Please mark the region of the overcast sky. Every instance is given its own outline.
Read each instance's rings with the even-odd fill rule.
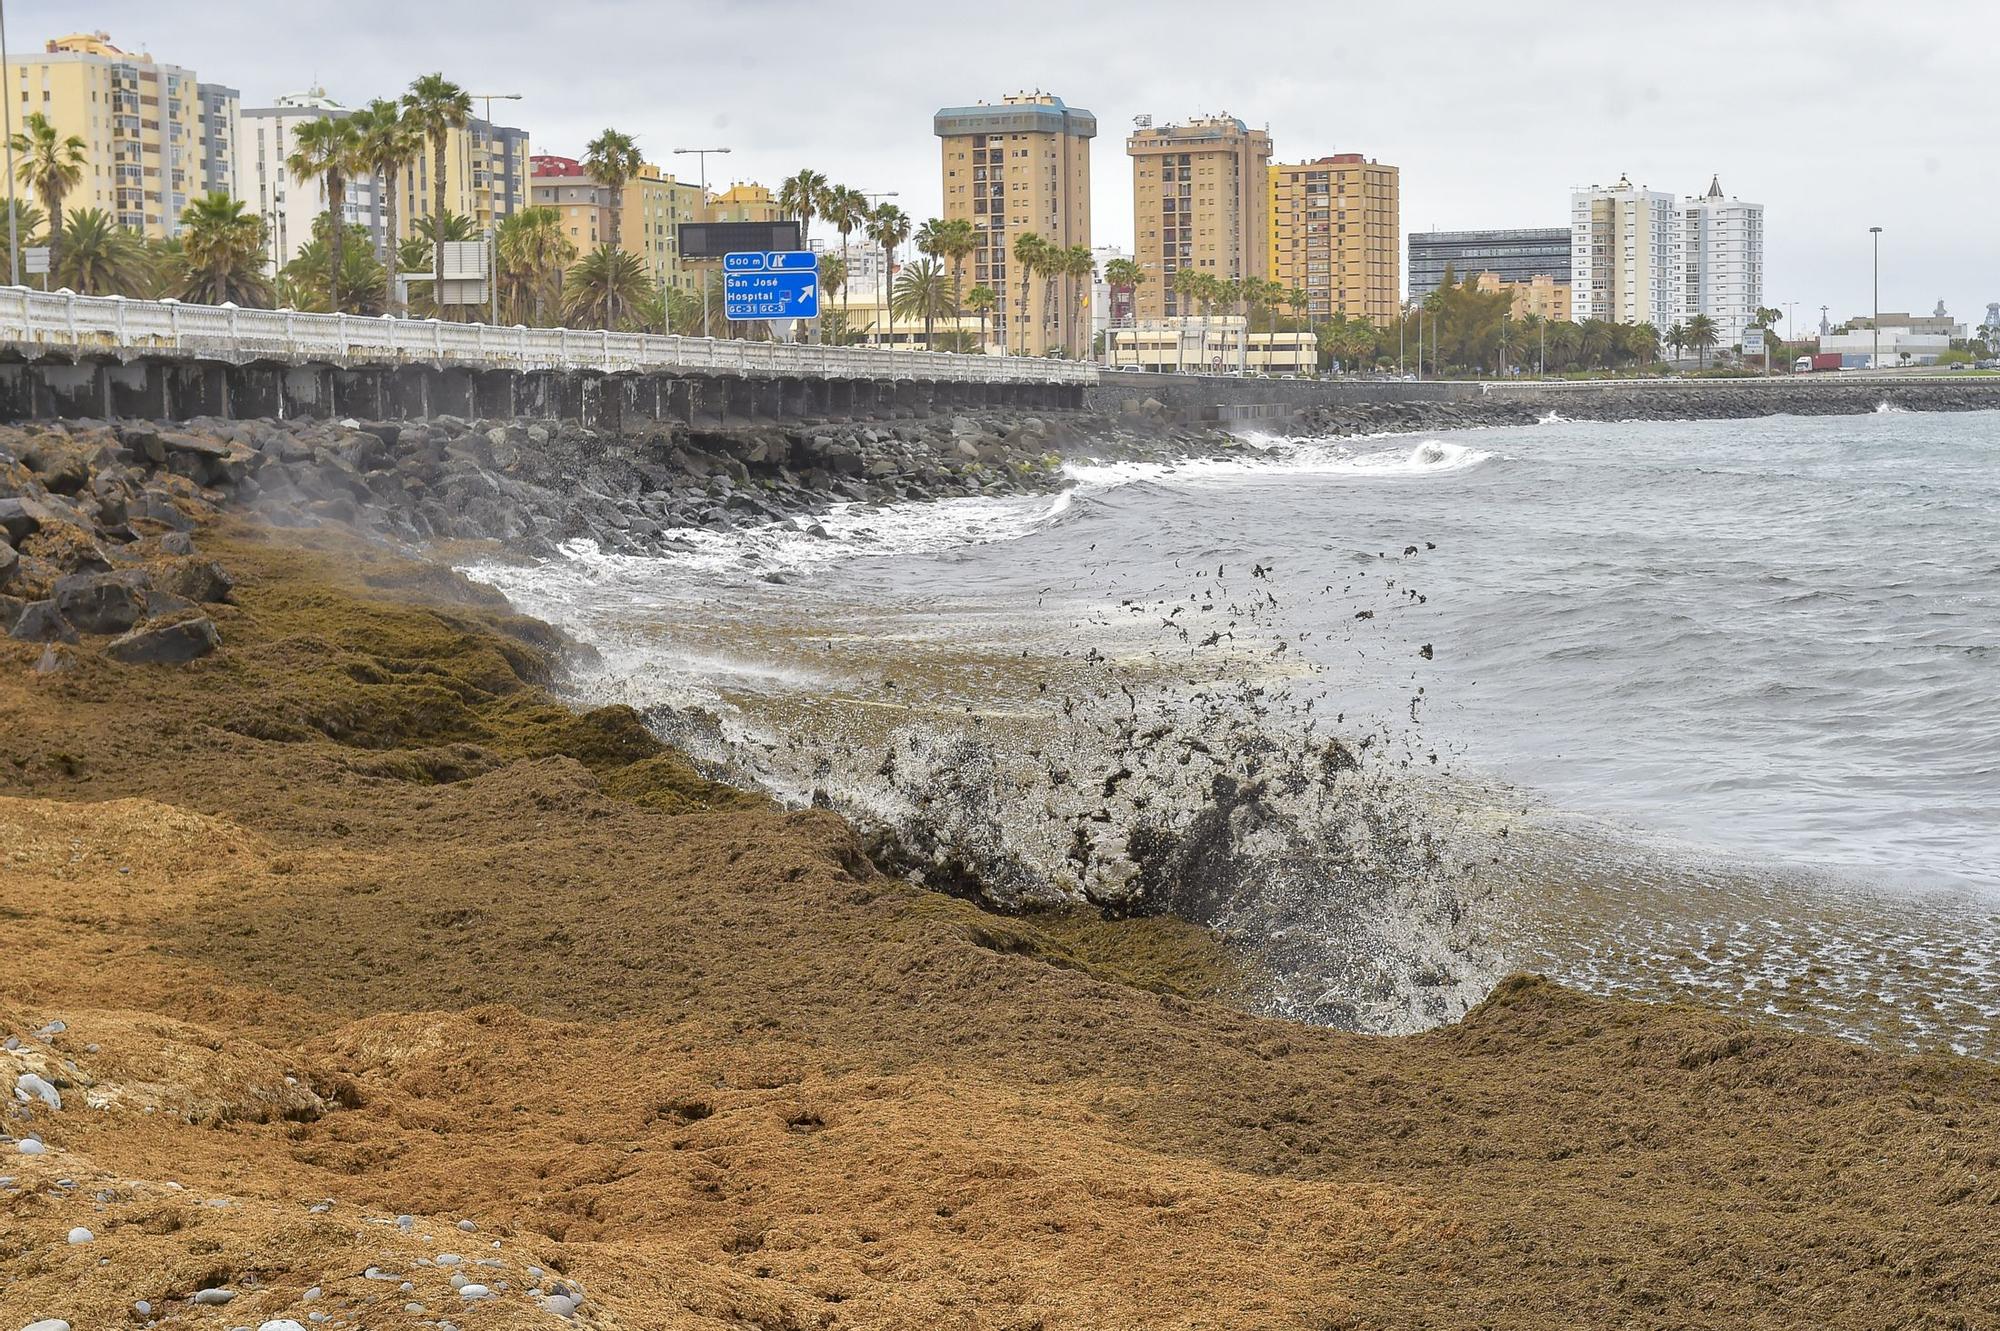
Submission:
[[[1941,298],[1956,317],[1976,323],[2000,289],[2000,156],[1993,113],[2000,2],[1935,0],[1909,5],[1841,0],[1684,0],[1641,7],[1616,0],[1224,3],[1213,0],[1078,0],[911,7],[780,0],[476,0],[18,0],[7,6],[8,42],[17,50],[83,27],[241,89],[246,107],[317,82],[350,104],[399,91],[415,74],[440,69],[472,91],[525,93],[495,118],[526,126],[537,150],[576,154],[593,131],[614,124],[673,170],[673,146],[731,146],[709,177],[776,182],[804,165],[867,191],[894,190],[917,222],[940,211],[940,166],[929,119],[934,109],[1040,88],[1096,113],[1094,241],[1131,247],[1130,169],[1122,145],[1135,114],[1166,121],[1219,110],[1271,129],[1280,161],[1353,150],[1401,167],[1404,229],[1564,225],[1570,187],[1615,180],[1698,194],[1718,172],[1725,191],[1767,205],[1767,304],[1797,303],[1800,329],[1827,303],[1836,319],[1870,308],[1868,226],[1883,225],[1882,308],[1927,311]]]

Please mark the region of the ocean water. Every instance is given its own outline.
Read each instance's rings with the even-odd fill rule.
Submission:
[[[1498,966],[1531,965],[1605,991],[1700,995],[1811,1028],[1991,1052],[2000,1001],[1989,973],[2000,913],[2000,412],[1706,422],[1573,423],[1361,440],[1261,439],[1251,456],[1173,465],[1072,463],[1063,495],[838,510],[812,535],[799,524],[696,538],[665,559],[606,557],[583,545],[541,566],[478,569],[526,609],[562,623],[604,652],[598,696],[700,709],[773,787],[802,798],[845,767],[862,774],[887,728],[978,733],[1003,752],[1073,728],[1084,695],[1203,698],[1204,717],[1235,709],[1272,732],[1371,737],[1372,754],[1436,796],[1406,810],[1485,837],[1460,858],[1503,887],[1462,971],[1469,992]]]

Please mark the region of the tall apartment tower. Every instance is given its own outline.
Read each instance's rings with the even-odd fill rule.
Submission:
[[[66,209],[100,208],[120,225],[155,236],[177,234],[185,206],[212,188],[236,191],[237,93],[232,89],[200,83],[192,71],[115,47],[106,32],[75,34],[49,41],[42,53],[11,57],[13,120],[17,132],[28,114],[43,113],[60,135],[81,137],[85,145],[84,176],[65,201]]]
[[[1598,319],[1621,324],[1650,323],[1663,334],[1686,314],[1683,226],[1680,203],[1674,194],[1634,186],[1623,176],[1614,186],[1573,190],[1571,197],[1572,305],[1574,320]]]
[[[1298,164],[1274,164],[1269,167],[1270,205],[1269,278],[1288,290],[1305,290],[1311,318],[1316,321],[1339,315],[1385,324],[1394,320],[1400,301],[1400,217],[1398,168],[1367,160],[1358,154],[1340,154]]]
[[[1086,304],[1070,281],[1035,277],[1025,283],[1011,251],[1019,236],[1032,232],[1056,247],[1090,246],[1090,142],[1097,134],[1097,119],[1088,111],[1070,107],[1053,95],[1038,92],[1009,95],[1002,102],[940,109],[934,117],[934,131],[941,143],[944,220],[971,220],[980,242],[967,265],[967,284],[990,287],[1000,298],[991,320],[990,336],[1001,348],[1038,356],[1056,347],[1079,359],[1089,349]]]
[[[1764,206],[1725,196],[1714,177],[1706,194],[1686,199],[1683,205],[1684,231],[1683,240],[1685,304],[1684,318],[1704,313],[1715,323],[1719,347],[1737,347],[1763,301]]]
[[[324,118],[346,118],[353,111],[330,98],[320,86],[301,93],[280,95],[270,106],[246,109],[240,113],[242,162],[238,164],[238,196],[266,222],[266,252],[273,272],[284,267],[312,240],[314,225],[328,208],[325,177],[302,181],[293,178],[286,161],[294,146],[293,138],[299,126]],[[346,180],[342,214],[348,223],[366,226],[378,247],[383,243],[387,225],[373,175],[359,171]],[[407,216],[400,225],[407,236]]]
[[[1157,128],[1145,118],[1126,140],[1133,167],[1135,256],[1146,277],[1136,291],[1135,314],[1142,319],[1196,313],[1173,289],[1174,274],[1186,267],[1223,279],[1267,276],[1269,268],[1272,139],[1266,131],[1249,129],[1241,120],[1221,114]]]

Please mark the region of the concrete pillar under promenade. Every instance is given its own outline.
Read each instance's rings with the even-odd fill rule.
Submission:
[[[445,368],[435,371],[436,381],[433,390],[432,408],[435,413],[469,418],[476,414],[473,372],[458,368]]]
[[[41,391],[37,396],[37,406],[47,405],[41,414],[63,417],[98,417],[106,414],[103,402],[103,385],[95,362],[74,363],[42,362],[34,367],[39,373]]]
[[[332,409],[338,416],[362,419],[380,419],[385,416],[384,405],[386,371],[377,365],[332,369]]]
[[[786,414],[786,401],[788,381],[781,377],[751,379],[753,408],[752,417],[760,421],[782,419]]]
[[[113,417],[147,419],[163,419],[168,415],[164,377],[155,372],[157,367],[143,360],[121,364],[107,363],[101,369],[105,413]]]
[[[797,421],[814,415],[812,383],[804,378],[786,378],[778,381],[780,390],[780,401],[778,415],[783,419]]]
[[[419,365],[405,365],[396,368],[391,374],[386,387],[385,414],[398,419],[421,419],[431,414],[431,377],[426,367]]]
[[[919,386],[915,381],[901,380],[891,384],[891,398],[894,414],[899,417],[918,415]]]
[[[474,380],[475,414],[484,418],[507,419],[516,415],[516,382],[521,377],[516,372],[507,370],[492,370],[475,373]]]
[[[240,419],[279,418],[284,412],[284,378],[288,371],[288,367],[269,361],[255,361],[247,364],[227,366],[225,372],[232,413]],[[165,386],[162,379],[159,384],[160,408],[152,415],[167,416]]]
[[[558,414],[553,408],[556,393],[553,386],[558,377],[549,370],[528,372],[515,376],[512,388],[512,408],[509,415],[530,419],[552,417]]]
[[[856,385],[852,379],[832,379],[827,382],[827,414],[832,420],[842,421],[852,419],[855,411]]]
[[[227,385],[223,366],[218,364],[174,362],[161,365],[166,378],[166,395],[169,418],[186,419],[201,415],[225,416],[229,414]],[[310,372],[316,385],[320,377],[317,372]]]
[[[722,409],[721,421],[747,421],[755,415],[755,393],[751,382],[741,378],[730,378],[719,381],[719,405]]]
[[[663,380],[661,388],[662,402],[662,419],[688,424],[693,423],[695,403],[695,383],[689,379],[677,377],[668,377]]]

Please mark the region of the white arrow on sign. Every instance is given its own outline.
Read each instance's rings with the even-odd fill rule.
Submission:
[[[814,284],[808,283],[800,287],[799,300],[802,302],[810,301],[814,295]]]

